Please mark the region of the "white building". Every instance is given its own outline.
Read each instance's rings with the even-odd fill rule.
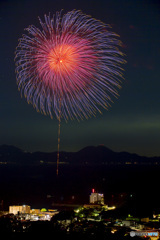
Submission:
[[[90,196],[90,203],[95,204],[104,204],[104,194],[100,193],[96,193],[94,189],[92,189],[92,192]]]
[[[30,213],[30,209],[31,210],[29,205],[20,205],[16,206],[9,206],[9,213],[11,213],[15,215],[19,213]]]

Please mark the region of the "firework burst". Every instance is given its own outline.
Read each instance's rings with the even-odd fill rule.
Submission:
[[[102,107],[106,109],[110,106],[112,96],[117,97],[121,81],[123,77],[122,73],[123,71],[121,67],[124,62],[122,53],[119,49],[120,43],[118,35],[112,32],[109,26],[84,14],[80,11],[72,11],[63,15],[58,12],[53,17],[45,15],[43,22],[39,17],[40,25],[40,29],[32,25],[27,28],[28,35],[24,34],[19,40],[15,58],[16,64],[16,72],[18,88],[27,99],[28,103],[31,103],[39,111],[52,117],[54,112],[58,120],[60,116],[66,120],[71,119],[82,119],[95,116],[97,112],[101,112]]]

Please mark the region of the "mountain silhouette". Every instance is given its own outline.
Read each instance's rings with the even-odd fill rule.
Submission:
[[[160,165],[160,157],[150,157],[140,156],[136,154],[125,152],[116,152],[102,145],[97,146],[88,146],[76,152],[60,152],[60,162],[65,164],[82,165],[108,165],[115,164],[113,165],[124,164],[143,164],[156,165],[154,164]],[[52,164],[56,163],[57,157],[57,152],[53,152],[49,153],[45,152],[32,152],[34,153],[24,151],[14,146],[10,145],[0,145],[0,163],[31,164]]]

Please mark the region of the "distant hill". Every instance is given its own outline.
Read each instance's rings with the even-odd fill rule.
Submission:
[[[160,157],[148,157],[140,156],[136,154],[132,154],[127,152],[115,152],[108,148],[100,145],[101,146],[89,146],[84,148],[77,152],[60,152],[60,162],[65,164],[80,165],[108,165],[130,164],[134,164],[144,165],[142,164],[151,165],[160,165]],[[0,145],[0,163],[13,164],[55,164],[57,157],[57,152],[45,153],[47,152],[37,152],[29,153],[31,152],[26,152],[14,146],[8,145]]]

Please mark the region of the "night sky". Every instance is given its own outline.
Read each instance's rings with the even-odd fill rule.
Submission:
[[[119,92],[120,96],[118,99],[113,99],[114,103],[108,111],[103,110],[103,115],[97,114],[97,117],[79,122],[75,121],[66,122],[62,120],[61,133],[61,144],[60,149],[67,151],[76,151],[86,146],[103,144],[115,151],[126,151],[148,156],[160,156],[160,99],[159,95],[160,85],[160,5],[159,1],[149,0],[62,0],[1,0],[0,5],[0,28],[1,32],[0,43],[1,50],[0,61],[0,92],[1,104],[0,113],[1,117],[0,128],[0,144],[7,144],[14,145],[28,151],[57,151],[57,140],[58,122],[55,117],[52,121],[49,116],[45,116],[36,112],[32,105],[28,105],[26,99],[21,97],[16,84],[14,57],[15,48],[18,44],[18,40],[24,32],[24,28],[32,24],[39,26],[38,16],[43,19],[44,14],[54,13],[63,9],[65,13],[74,9],[81,10],[83,12],[112,26],[112,30],[120,35],[123,43],[123,51],[126,55],[127,64],[124,66],[125,72],[125,79]]]

